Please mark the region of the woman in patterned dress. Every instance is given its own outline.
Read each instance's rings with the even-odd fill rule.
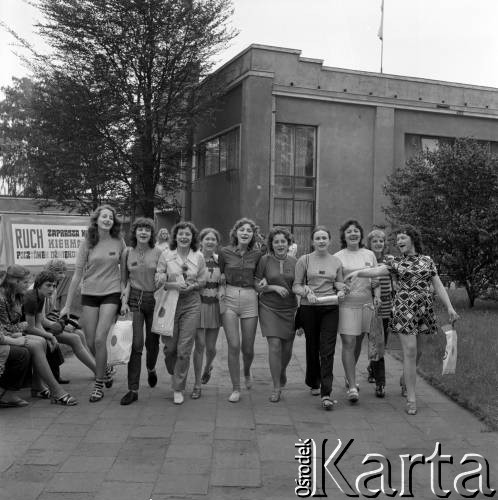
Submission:
[[[417,414],[415,389],[416,379],[417,335],[438,333],[433,306],[433,298],[431,290],[431,285],[447,310],[450,324],[459,318],[438,275],[435,264],[429,256],[422,255],[422,246],[420,234],[412,225],[405,225],[396,231],[397,245],[401,253],[400,257],[387,256],[384,264],[376,268],[359,270],[349,274],[345,279],[350,279],[354,277],[374,277],[392,274],[397,278],[397,289],[393,306],[393,317],[391,321],[392,332],[399,334],[403,352],[403,364],[404,378],[407,390],[407,399],[406,410],[409,415]]]
[[[206,384],[211,376],[212,364],[216,354],[216,344],[221,323],[219,293],[221,274],[218,262],[218,256],[215,252],[221,242],[221,237],[218,231],[212,228],[204,228],[200,233],[199,238],[206,265],[207,274],[206,285],[201,291],[201,308],[200,323],[196,334],[193,361],[195,380],[191,398],[198,399],[201,395],[201,383]],[[206,354],[206,362],[204,372],[202,369],[204,350]]]

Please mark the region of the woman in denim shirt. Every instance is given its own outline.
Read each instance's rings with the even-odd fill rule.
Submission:
[[[228,399],[231,402],[238,402],[240,398],[240,352],[242,349],[245,381],[246,388],[250,389],[252,384],[250,370],[254,355],[254,347],[255,337],[258,320],[258,297],[254,285],[255,273],[262,252],[255,249],[256,237],[258,229],[254,221],[244,218],[237,221],[230,232],[231,245],[221,249],[219,256],[219,266],[226,283],[226,290],[224,298],[225,311],[222,316],[222,321],[228,344],[228,364],[233,390]],[[239,319],[240,323],[241,336],[239,332]]]

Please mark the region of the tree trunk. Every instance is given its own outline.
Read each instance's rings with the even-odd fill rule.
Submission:
[[[467,280],[465,286],[469,301],[469,306],[470,308],[474,307],[475,300],[476,298],[476,294],[474,288],[471,283]]]

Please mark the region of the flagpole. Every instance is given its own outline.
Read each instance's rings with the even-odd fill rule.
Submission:
[[[381,0],[381,17],[380,24],[377,36],[381,41],[381,54],[380,71],[381,75],[383,72],[383,41],[384,37],[383,32],[384,12],[384,0]]]
[[[381,55],[380,72],[382,75],[383,71],[383,37],[381,40]]]

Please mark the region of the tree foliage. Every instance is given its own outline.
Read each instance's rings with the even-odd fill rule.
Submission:
[[[155,207],[166,208],[171,202],[171,195],[182,186],[181,155],[189,152],[191,128],[208,113],[220,86],[215,78],[206,78],[211,70],[215,55],[235,34],[226,24],[232,12],[230,0],[34,0],[45,19],[37,28],[52,52],[43,56],[33,53],[30,59],[34,75],[35,96],[25,122],[33,120],[41,126],[40,134],[46,139],[42,148],[35,142],[29,144],[29,154],[32,162],[28,170],[30,179],[44,196],[63,201],[89,199],[92,205],[104,201],[113,201],[151,217]]]
[[[443,144],[435,151],[426,150],[408,161],[405,167],[399,169],[389,178],[384,190],[390,201],[390,206],[384,209],[390,223],[394,226],[410,222],[421,230],[426,249],[435,259],[443,273],[447,273],[455,280],[465,285],[471,306],[477,297],[483,294],[489,286],[496,284],[498,269],[497,251],[498,247],[498,158],[491,156],[487,146],[469,138],[458,138],[451,144]]]

